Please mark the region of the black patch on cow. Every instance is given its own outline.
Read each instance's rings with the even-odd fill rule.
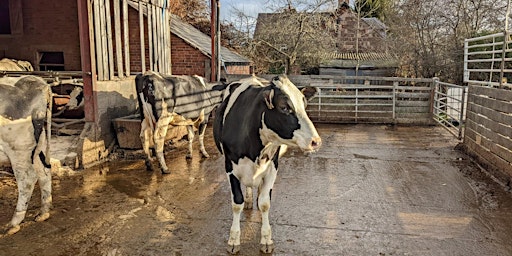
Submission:
[[[143,75],[139,73],[136,77],[136,84],[137,96],[139,104],[139,109],[142,110],[142,101],[145,100],[151,105],[156,120],[158,120],[162,112],[162,99],[166,102],[168,111],[176,113],[188,119],[197,119],[204,109],[204,119],[203,123],[207,123],[210,114],[222,100],[222,86],[213,89],[214,84],[207,84],[206,87],[197,78],[188,76],[172,76],[154,73]],[[144,113],[141,110],[141,121],[144,117]],[[141,93],[143,94],[143,99],[139,98]]]
[[[45,161],[46,158],[43,152],[40,152],[39,155],[39,159],[40,159],[42,163],[45,168],[51,168],[51,165],[46,163],[46,159]]]
[[[233,196],[233,200],[235,204],[240,204],[244,203],[244,199],[242,191],[240,182],[235,175],[231,173],[230,175],[229,173],[229,179],[231,187],[232,194]]]
[[[269,89],[275,90],[274,91],[273,103],[274,107],[273,109],[267,109],[265,112],[265,123],[267,127],[278,134],[280,138],[288,139],[292,139],[294,131],[300,129],[300,125],[297,116],[296,116],[294,107],[289,97],[278,88],[272,85]]]
[[[257,86],[251,86],[239,94],[238,97],[227,114],[225,120],[223,120],[228,103],[237,85],[233,86],[231,84],[229,89],[230,93],[217,109],[214,125],[214,135],[216,144],[219,150],[229,159],[236,163],[242,158],[247,157],[254,162],[264,147],[259,135],[262,127],[262,114],[265,113],[265,125],[281,137],[285,139],[291,139],[295,130],[300,129],[300,125],[293,106],[288,96],[275,85],[271,84],[265,87]],[[269,90],[274,90],[274,95],[272,99],[273,108],[270,110],[265,102],[265,95],[268,95]]]
[[[261,126],[261,115],[266,108],[263,98],[261,94],[263,87],[250,87],[240,94],[227,115],[224,123],[223,120],[228,103],[234,89],[230,85],[230,94],[218,108],[215,119],[214,126],[214,135],[216,143],[219,149],[222,143],[223,154],[229,159],[236,163],[243,157],[247,157],[253,161],[255,161],[260,152],[264,148],[258,133]]]

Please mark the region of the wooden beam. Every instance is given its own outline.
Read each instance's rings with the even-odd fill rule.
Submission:
[[[96,99],[95,95],[96,79],[96,72],[94,48],[94,44],[93,17],[91,16],[92,12],[91,0],[77,0],[78,12],[78,18],[80,46],[81,62],[83,85],[84,86],[83,91],[85,104],[84,107],[85,121],[90,122],[94,122],[96,119]]]
[[[149,68],[150,70],[154,70],[154,61],[153,57],[154,53],[153,52],[154,50],[153,45],[154,47],[153,38],[153,20],[152,15],[153,17],[153,12],[152,3],[148,1],[147,8],[148,6],[147,11],[148,31],[148,43],[149,53],[148,51],[149,57]]]
[[[113,80],[114,76],[114,60],[112,36],[111,12],[110,4],[110,0],[105,0],[105,15],[107,30],[107,34],[106,38],[108,50],[108,56],[109,80]],[[115,3],[118,0],[114,0]]]
[[[144,20],[143,9],[143,5],[142,1],[139,1],[138,5],[139,7],[139,13],[140,41],[141,61],[141,71],[143,74],[146,70],[145,55],[145,45],[144,26]]]
[[[122,47],[121,34],[120,9],[120,5],[119,0],[115,0],[113,1],[114,13],[114,17],[115,35],[116,55],[117,71],[118,77],[123,78],[124,76],[123,68]]]
[[[92,37],[92,39],[96,38],[95,43],[96,55],[95,53],[96,58],[97,70],[97,79],[100,80],[104,80],[103,63],[102,47],[101,40],[101,36],[100,15],[100,5],[99,1],[94,1],[93,4],[94,21],[94,25],[95,37]]]
[[[123,11],[123,22],[124,42],[124,50],[125,68],[126,76],[130,76],[131,72],[130,71],[130,58],[129,39],[129,35],[128,14],[128,5],[127,0],[122,0],[123,6],[122,5]]]
[[[106,28],[106,21],[105,12],[106,10],[105,5],[105,1],[110,1],[108,0],[96,0],[94,1],[99,1],[99,5],[100,27],[100,33],[101,47],[102,51],[99,53],[103,55],[102,60],[102,68],[104,76],[101,80],[106,80],[110,78],[109,70],[108,55],[107,33]]]

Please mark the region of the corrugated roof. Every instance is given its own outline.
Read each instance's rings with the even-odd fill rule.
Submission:
[[[191,25],[183,21],[177,16],[171,14],[171,24],[170,26],[171,32],[182,39],[193,47],[197,49],[209,57],[211,57],[211,37],[203,33]],[[230,50],[225,47],[221,46],[220,53],[220,58],[223,63],[250,63],[251,61],[235,52]],[[128,1],[129,5],[138,11],[138,4],[133,1]],[[144,15],[148,15],[146,9],[143,9]]]
[[[365,52],[367,53],[332,53],[332,60],[328,61],[320,66],[323,67],[351,68],[358,66],[364,68],[391,68],[398,67],[398,62],[397,58],[387,53]]]
[[[393,56],[387,53],[369,52],[360,53],[346,52],[342,53],[336,52],[329,56],[329,57],[333,59],[354,60],[380,60],[391,59],[395,59]]]

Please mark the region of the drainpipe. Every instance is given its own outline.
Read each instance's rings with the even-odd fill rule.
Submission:
[[[216,80],[217,82],[220,81],[221,73],[221,62],[220,51],[221,47],[220,43],[221,39],[220,22],[220,0],[216,0],[217,5],[216,6],[216,33],[215,39],[216,43],[216,52],[215,50],[216,56],[216,69],[217,73]]]
[[[216,55],[217,57],[216,48],[216,32],[217,10],[217,4],[218,0],[211,0],[211,24],[210,28],[211,34],[211,58],[210,69],[211,67],[210,80],[211,82],[216,81],[216,72],[217,64]]]

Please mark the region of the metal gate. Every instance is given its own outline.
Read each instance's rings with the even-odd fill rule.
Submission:
[[[447,129],[451,133],[460,140],[463,138],[465,116],[465,112],[467,101],[467,86],[463,86],[437,81],[435,83],[433,105],[433,117],[435,121]]]
[[[307,85],[317,87],[318,95],[308,103],[307,110],[311,119],[316,122],[339,123],[377,123],[426,125],[432,123],[432,98],[435,79],[422,79],[387,77],[345,76],[324,76],[310,76]]]

